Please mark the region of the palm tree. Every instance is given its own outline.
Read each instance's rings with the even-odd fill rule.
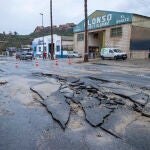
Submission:
[[[50,0],[50,17],[51,27],[50,32],[51,30],[51,59],[54,60],[54,52],[53,39],[53,24],[52,11],[52,0]]]
[[[88,19],[87,16],[87,0],[84,0],[84,8],[85,14],[84,12],[85,16],[85,44],[84,57],[84,62],[88,62],[88,39],[87,26]]]

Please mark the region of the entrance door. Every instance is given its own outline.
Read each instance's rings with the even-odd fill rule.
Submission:
[[[49,52],[51,55],[51,43],[49,43]],[[53,42],[54,55],[55,53],[55,46],[54,48],[55,44]]]
[[[96,58],[100,56],[99,47],[91,46],[89,46],[89,58]]]

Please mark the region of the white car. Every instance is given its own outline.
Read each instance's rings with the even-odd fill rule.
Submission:
[[[117,60],[118,59],[123,59],[123,60],[127,59],[127,54],[119,49],[115,48],[102,48],[101,51],[101,57],[102,59],[109,58]]]
[[[74,51],[68,51],[67,56],[70,58],[81,58],[83,56],[79,53]]]

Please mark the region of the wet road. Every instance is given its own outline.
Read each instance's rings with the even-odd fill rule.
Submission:
[[[148,61],[145,65],[119,61],[98,61],[91,63],[74,63],[78,60],[72,59],[72,65],[68,65],[68,60],[64,59],[58,60],[58,64],[56,67],[56,61],[45,61],[41,60],[35,61],[18,61],[17,64],[15,58],[0,58],[0,150],[14,150],[18,149],[25,150],[63,150],[75,150],[79,149],[84,150],[100,150],[98,149],[107,150],[148,150],[150,146],[150,94],[150,65]],[[38,67],[35,66],[38,62]]]

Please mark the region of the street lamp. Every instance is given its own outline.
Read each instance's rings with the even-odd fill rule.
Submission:
[[[84,62],[88,62],[88,34],[87,29],[88,31],[87,26],[88,19],[87,16],[87,0],[84,0],[84,10],[85,14],[84,12],[85,16],[85,43],[84,56]]]
[[[44,29],[43,22],[43,13],[40,13],[40,14],[42,17],[42,29]],[[43,34],[43,53],[44,51],[44,32]]]

